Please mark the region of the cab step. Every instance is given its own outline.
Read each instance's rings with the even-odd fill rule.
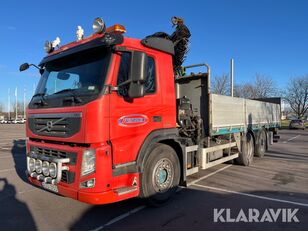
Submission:
[[[125,187],[117,189],[115,191],[119,196],[133,192],[138,190],[138,187],[136,186],[132,186],[130,187]]]

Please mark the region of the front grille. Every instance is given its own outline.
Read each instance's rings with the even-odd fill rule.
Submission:
[[[62,158],[68,158],[67,153],[67,152],[55,150],[50,149],[40,148],[37,147],[35,151],[36,151],[37,154],[42,155],[43,155],[51,157]]]
[[[59,150],[43,148],[39,147],[31,147],[30,149],[36,153],[36,154],[45,156],[59,158],[59,159],[66,158],[70,158],[70,165],[75,165],[76,163],[76,159],[77,157],[76,153],[68,152]]]
[[[31,131],[35,134],[44,136],[63,137],[69,137],[79,132],[81,123],[81,113],[62,113],[58,114],[35,114],[29,115],[29,127]]]

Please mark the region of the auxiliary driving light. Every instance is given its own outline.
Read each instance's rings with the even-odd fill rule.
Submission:
[[[34,158],[30,158],[29,161],[29,168],[30,172],[34,172],[35,170],[35,159]]]
[[[35,159],[35,169],[38,174],[41,174],[42,172],[42,161],[37,159],[36,161]]]
[[[52,43],[48,41],[46,41],[44,45],[44,50],[47,52],[45,53],[49,53],[53,51]]]
[[[92,178],[92,179],[85,181],[80,184],[80,188],[93,188],[95,185],[95,178]]]
[[[45,161],[42,163],[42,171],[44,176],[49,176],[49,162]]]
[[[50,177],[55,178],[56,178],[57,174],[57,165],[55,163],[51,163],[49,166],[49,171]]]
[[[95,33],[100,34],[104,32],[105,32],[106,28],[104,21],[100,18],[96,18],[94,21],[92,26],[94,34]]]

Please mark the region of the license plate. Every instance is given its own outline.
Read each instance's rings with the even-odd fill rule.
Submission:
[[[43,182],[42,183],[42,187],[53,192],[54,192],[58,193],[59,191],[58,192],[58,187],[55,185]]]

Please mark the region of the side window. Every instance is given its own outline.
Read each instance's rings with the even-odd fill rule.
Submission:
[[[147,75],[145,83],[145,90],[146,94],[148,94],[155,93],[156,89],[156,69],[155,62],[153,58],[148,56],[147,65]],[[128,80],[129,76],[131,57],[131,53],[129,53],[123,52],[121,56],[121,60],[118,75],[117,81],[117,85],[118,85]],[[129,85],[128,84],[119,87],[118,94],[122,96],[126,97],[128,93],[128,89]]]
[[[118,75],[117,81],[117,85],[118,85],[128,80],[129,76],[130,67],[131,57],[131,53],[127,53],[125,52],[121,54],[121,60]],[[122,96],[126,97],[128,93],[128,84],[127,84],[119,87],[118,94]]]
[[[155,93],[156,89],[156,71],[155,62],[153,58],[148,56],[147,69],[147,76],[145,84],[145,92],[148,94]]]

